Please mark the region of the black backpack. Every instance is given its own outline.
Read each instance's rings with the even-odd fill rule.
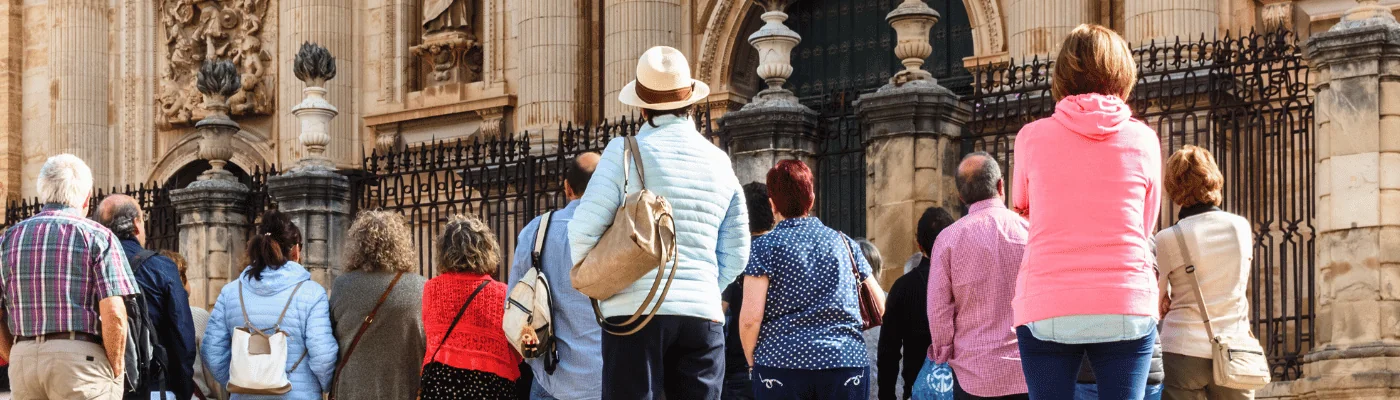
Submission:
[[[123,297],[128,317],[124,380],[127,398],[150,398],[149,393],[154,389],[164,393],[166,389],[166,353],[157,336],[157,327],[151,319],[145,291],[141,294]],[[158,253],[151,250],[144,250],[129,259],[133,274],[141,269],[144,262]]]

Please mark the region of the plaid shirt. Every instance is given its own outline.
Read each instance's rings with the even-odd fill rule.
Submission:
[[[48,204],[40,214],[14,225],[0,237],[0,305],[5,309],[5,321],[12,334],[19,336],[36,336],[50,333],[74,331],[98,335],[102,333],[97,304],[106,297],[138,294],[139,290],[121,245],[113,233],[99,224],[81,216],[77,210]]]

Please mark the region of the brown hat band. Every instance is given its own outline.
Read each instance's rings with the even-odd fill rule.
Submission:
[[[695,83],[689,86],[671,90],[661,91],[654,90],[646,87],[639,82],[635,86],[635,91],[639,99],[649,104],[657,104],[684,101],[689,99],[694,89]]]

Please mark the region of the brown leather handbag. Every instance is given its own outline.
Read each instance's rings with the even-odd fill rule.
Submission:
[[[840,238],[847,248],[851,263],[862,323],[862,330],[867,330],[883,325],[883,315],[885,311],[885,292],[876,284],[867,282],[861,279],[858,262],[850,245],[851,239],[843,234]]]
[[[640,330],[654,317],[667,294],[676,270],[676,233],[672,207],[666,199],[646,189],[644,170],[636,137],[624,137],[623,171],[624,175],[623,190],[628,186],[629,164],[635,164],[641,190],[626,195],[612,222],[595,247],[570,271],[571,283],[577,290],[593,299],[594,311],[599,323],[608,333],[616,335],[630,335]],[[598,300],[609,298],[655,270],[655,279],[648,295],[633,315],[621,324],[611,324],[603,318]],[[664,266],[671,262],[671,267],[662,287]]]

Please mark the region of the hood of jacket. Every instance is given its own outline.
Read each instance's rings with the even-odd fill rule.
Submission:
[[[240,279],[244,288],[255,294],[263,296],[269,296],[279,293],[300,283],[311,279],[310,273],[300,264],[289,260],[287,263],[277,268],[266,268],[262,273],[262,279],[256,279],[249,274],[250,267],[246,267]]]
[[[1132,118],[1132,111],[1124,101],[1116,96],[1091,93],[1065,97],[1057,103],[1053,118],[1071,131],[1092,140],[1099,141],[1106,140],[1124,129],[1127,124]]]

